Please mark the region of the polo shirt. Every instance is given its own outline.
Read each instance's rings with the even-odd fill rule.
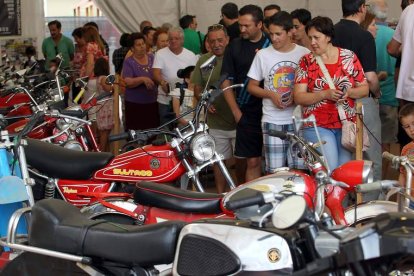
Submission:
[[[62,34],[62,36],[57,45],[55,44],[54,40],[50,37],[44,39],[42,45],[42,51],[47,61],[47,64],[49,64],[49,61],[55,58],[58,53],[61,53],[63,57],[62,68],[66,68],[70,66],[70,57],[74,57],[74,45],[71,39],[67,37]]]

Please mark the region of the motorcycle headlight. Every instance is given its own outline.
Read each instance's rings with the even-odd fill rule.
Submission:
[[[68,141],[63,144],[64,149],[65,148],[79,151],[83,151],[83,147],[82,146],[79,142],[71,140],[72,141]]]
[[[71,120],[70,119],[62,118],[58,118],[60,119],[56,120],[56,126],[59,130],[63,130],[68,127]]]
[[[215,141],[213,137],[207,133],[201,133],[194,136],[191,142],[190,147],[191,152],[195,159],[200,162],[204,162],[211,159],[214,155],[215,151]]]

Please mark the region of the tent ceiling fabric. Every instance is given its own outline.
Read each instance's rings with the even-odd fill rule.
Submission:
[[[311,11],[312,16],[329,16],[335,24],[342,17],[341,4],[341,0],[263,0],[255,2],[251,0],[150,0],[141,0],[137,1],[125,0],[95,0],[96,3],[106,16],[110,19],[120,32],[134,32],[139,31],[139,23],[143,20],[148,19],[156,26],[160,26],[164,23],[170,23],[174,25],[178,25],[178,20],[182,15],[189,14],[196,15],[199,24],[198,29],[205,34],[208,26],[218,22],[220,19],[220,10],[222,5],[230,1],[236,3],[240,8],[245,5],[254,3],[263,8],[270,4],[278,4],[284,10],[290,12],[295,9],[300,8],[305,8]],[[397,20],[401,12],[399,5],[392,1],[388,1],[389,5],[388,19],[392,21]]]
[[[114,25],[121,33],[128,32],[130,33],[139,31],[139,25],[142,20],[150,20],[155,26],[161,26],[162,24],[167,22],[173,24],[177,24],[180,12],[181,2],[180,0],[153,0],[149,1],[143,0],[138,1],[122,0],[112,1],[114,0],[95,0],[96,4],[111,21]]]

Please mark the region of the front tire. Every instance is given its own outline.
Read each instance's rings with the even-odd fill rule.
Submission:
[[[367,222],[373,218],[383,213],[398,212],[398,205],[396,202],[386,201],[381,201],[372,201],[361,203],[356,206],[356,222],[355,219],[355,206],[348,207],[345,211],[345,218],[348,226],[354,226],[359,224],[363,224]],[[406,212],[414,212],[414,211],[410,209],[406,209]]]

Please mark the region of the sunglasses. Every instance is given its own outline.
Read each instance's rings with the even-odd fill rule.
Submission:
[[[221,24],[215,24],[208,27],[208,32],[213,31],[219,30],[223,30],[224,28],[225,27]]]

